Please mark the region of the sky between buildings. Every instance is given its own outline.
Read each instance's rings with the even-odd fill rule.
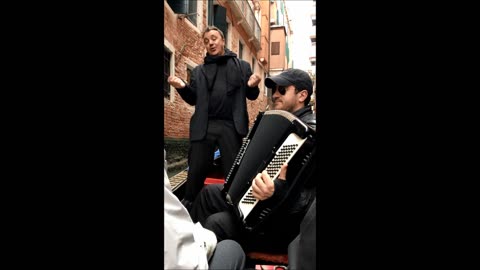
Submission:
[[[317,34],[316,33],[315,27],[312,26],[311,14],[315,14],[315,7],[312,0],[295,1],[287,0],[285,2],[291,26],[293,33],[292,50],[290,50],[291,55],[294,62],[293,63],[295,68],[302,69],[306,71],[310,70],[315,74],[315,66],[312,66],[308,58],[316,55],[315,47],[313,47],[309,36]]]

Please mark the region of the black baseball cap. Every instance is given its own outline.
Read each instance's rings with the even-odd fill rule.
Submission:
[[[307,90],[308,94],[311,95],[313,91],[313,83],[311,78],[308,73],[302,70],[290,68],[291,69],[287,69],[278,75],[271,77],[265,78],[265,85],[269,88],[275,88],[276,85],[281,86],[285,86],[294,85],[297,90]]]

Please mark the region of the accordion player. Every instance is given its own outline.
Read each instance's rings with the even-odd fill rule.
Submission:
[[[259,113],[252,128],[244,139],[241,147],[226,179],[223,191],[227,203],[232,206],[236,215],[242,222],[245,229],[252,231],[257,228],[298,192],[307,179],[307,175],[312,173],[313,162],[312,161],[316,151],[315,130],[291,113],[283,110],[271,110]],[[265,170],[272,179],[276,179],[280,172],[280,168],[284,163],[288,163],[287,178],[289,189],[279,201],[266,200],[260,201],[253,197],[251,184],[257,174]]]

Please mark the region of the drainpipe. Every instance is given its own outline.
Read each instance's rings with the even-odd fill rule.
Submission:
[[[269,49],[268,52],[268,62],[267,73],[267,77],[270,77],[270,71],[271,61],[270,57],[271,53],[271,22],[270,24],[271,18],[271,1],[269,0],[268,3],[268,31],[269,29],[268,38],[268,45],[267,45]],[[266,112],[269,108],[269,106],[271,102],[271,92],[269,96],[267,93],[267,106],[265,110]]]
[[[271,50],[271,22],[270,24],[271,16],[271,1],[269,1],[268,14],[268,26],[269,30],[268,37],[268,49],[269,47],[268,53],[269,51],[268,58],[268,63],[267,76],[270,77],[270,68],[271,64],[270,60]]]

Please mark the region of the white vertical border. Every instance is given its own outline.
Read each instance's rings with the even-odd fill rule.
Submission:
[[[189,69],[193,70],[198,64],[197,64],[191,60],[187,58],[185,61],[187,69]]]
[[[233,37],[232,33],[233,29],[232,24],[229,17],[227,16],[226,15],[227,31],[227,41],[229,46],[226,47],[231,50],[232,50],[233,46]]]
[[[197,6],[197,23],[196,30],[198,33],[200,35],[206,27],[206,23],[203,19],[203,8],[207,5],[207,1],[198,1]],[[207,19],[208,21],[208,17],[206,17]],[[207,12],[208,14],[208,11]]]

